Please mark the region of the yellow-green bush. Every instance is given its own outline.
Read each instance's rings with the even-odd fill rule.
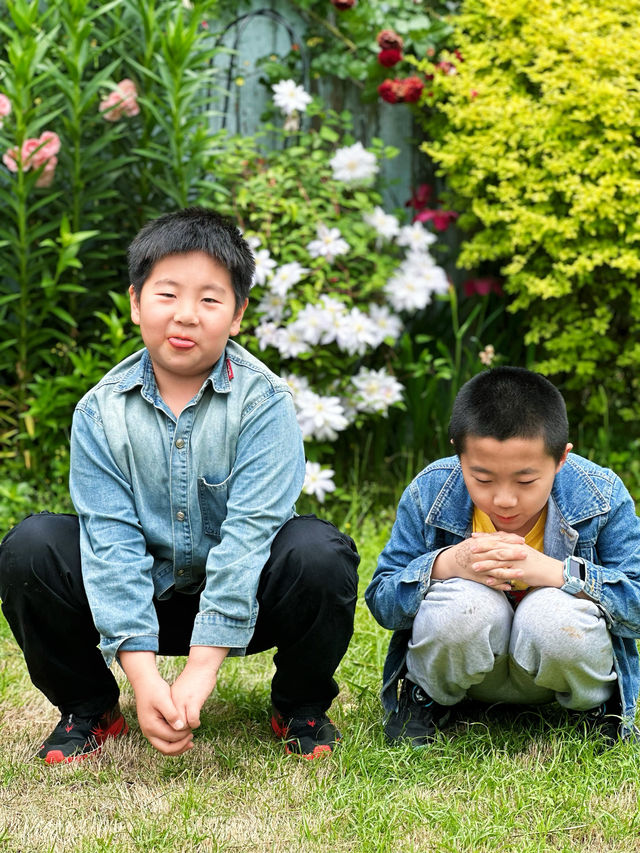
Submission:
[[[455,21],[457,56],[451,55],[455,73],[446,74],[426,60],[419,65],[423,72],[436,74],[424,97],[424,117],[429,139],[424,146],[447,180],[467,234],[459,261],[463,268],[494,264],[505,277],[505,290],[511,299],[510,310],[528,312],[528,340],[539,345],[538,368],[557,379],[586,415],[601,416],[604,405],[614,406],[618,417],[629,421],[640,416],[640,76],[637,53],[640,42],[640,2],[633,0],[480,0],[465,0]]]

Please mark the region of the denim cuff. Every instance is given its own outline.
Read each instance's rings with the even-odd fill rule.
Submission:
[[[110,667],[120,651],[150,651],[157,653],[159,649],[158,635],[140,635],[137,636],[110,638],[101,637],[100,646],[100,650],[108,667]]]
[[[198,645],[227,647],[234,650],[236,655],[243,654],[243,650],[247,647],[254,633],[255,621],[249,624],[238,620],[231,620],[216,613],[202,612],[196,616],[191,637],[191,645]]]

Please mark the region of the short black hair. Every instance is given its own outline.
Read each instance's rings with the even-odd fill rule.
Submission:
[[[138,233],[128,248],[128,263],[129,279],[137,298],[154,265],[167,256],[201,251],[205,253],[229,271],[235,296],[236,310],[240,308],[249,294],[255,269],[255,260],[251,249],[232,220],[206,208],[194,206],[165,214],[147,223]]]
[[[557,388],[542,375],[523,368],[508,366],[500,366],[480,373],[463,385],[455,399],[449,426],[449,436],[459,457],[464,451],[467,436],[496,438],[499,442],[514,438],[543,438],[545,450],[556,462],[560,461],[567,445],[569,429],[565,401]]]

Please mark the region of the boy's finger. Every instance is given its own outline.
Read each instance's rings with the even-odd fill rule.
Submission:
[[[149,741],[157,750],[166,755],[178,755],[192,748],[194,742],[190,733],[188,736],[176,741],[170,741],[160,737],[148,737]]]
[[[182,732],[189,729],[189,727],[185,720],[184,716],[169,697],[165,697],[162,701],[158,702],[156,707],[158,711],[171,728],[178,732]]]
[[[187,720],[188,724],[191,729],[198,728],[200,725],[200,721],[199,712],[195,709],[187,711]]]
[[[506,542],[511,542],[515,544],[525,544],[525,538],[517,534],[500,531],[490,532],[483,532],[479,531],[472,533],[472,538],[475,539],[489,538],[496,539]]]

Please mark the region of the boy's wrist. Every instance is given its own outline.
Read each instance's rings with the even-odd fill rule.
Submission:
[[[455,550],[466,543],[462,542],[444,549],[436,556],[433,562],[431,572],[431,579],[436,580],[445,580],[456,576],[456,570],[457,562]]]
[[[137,685],[143,681],[153,678],[153,679],[161,677],[158,671],[156,663],[156,654],[152,651],[136,651],[132,650],[126,651],[119,651],[118,658],[128,680],[135,691]]]
[[[196,645],[192,645],[190,649],[187,664],[190,668],[196,667],[201,668],[217,673],[222,663],[229,652],[229,648],[225,647]]]

